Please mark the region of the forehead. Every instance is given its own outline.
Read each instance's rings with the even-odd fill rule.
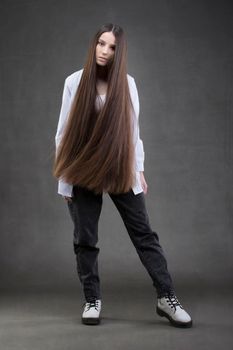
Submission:
[[[101,40],[102,40],[106,43],[110,45],[115,45],[116,41],[114,34],[111,32],[104,32],[104,34],[103,32],[99,38]]]

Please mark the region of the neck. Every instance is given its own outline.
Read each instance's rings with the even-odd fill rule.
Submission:
[[[108,79],[108,71],[107,67],[103,66],[105,67],[98,65],[97,66],[97,78],[101,80],[107,81]]]

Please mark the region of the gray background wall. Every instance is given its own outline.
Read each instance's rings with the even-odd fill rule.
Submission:
[[[111,22],[119,24],[125,29],[128,40],[128,73],[135,77],[140,99],[140,128],[146,154],[145,163],[145,176],[149,187],[146,201],[152,227],[158,233],[167,257],[170,270],[178,287],[184,286],[200,291],[202,287],[229,288],[232,284],[231,270],[232,262],[232,109],[232,66],[233,54],[232,1],[170,1],[166,0],[148,1],[100,1],[96,2],[71,0],[63,1],[44,0],[36,1],[10,1],[1,1],[0,12],[1,63],[0,67],[1,139],[1,212],[0,273],[2,289],[37,287],[73,287],[77,282],[72,244],[72,225],[66,204],[57,193],[57,183],[51,173],[55,137],[65,76],[83,67],[90,39],[102,23]],[[105,195],[99,226],[100,274],[104,284],[110,286],[134,283],[139,286],[152,283],[137,255],[117,211],[109,197]]]

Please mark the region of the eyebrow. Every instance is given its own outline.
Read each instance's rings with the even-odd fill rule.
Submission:
[[[101,41],[106,44],[106,42],[102,39],[98,39]],[[110,46],[117,47],[115,46],[117,45],[113,44]]]

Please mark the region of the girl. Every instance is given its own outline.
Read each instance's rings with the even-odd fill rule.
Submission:
[[[68,76],[65,81],[59,120],[55,139],[56,145],[56,153],[53,170],[54,176],[59,180],[58,193],[63,196],[67,203],[70,214],[74,224],[74,235],[73,244],[77,262],[77,271],[83,290],[85,298],[84,308],[82,312],[82,323],[87,324],[100,324],[101,301],[100,280],[98,270],[98,259],[99,249],[96,245],[98,240],[98,222],[101,210],[103,192],[108,193],[120,214],[132,242],[143,264],[151,277],[157,293],[157,299],[156,310],[159,315],[167,317],[173,325],[180,327],[191,327],[192,323],[191,317],[184,309],[176,297],[172,280],[167,267],[167,263],[157,233],[151,229],[145,203],[145,195],[147,191],[147,185],[144,175],[144,150],[139,131],[139,101],[137,89],[134,78],[128,74],[126,69],[127,63],[126,54],[127,50],[125,34],[121,26],[110,24],[105,24],[96,33],[91,43],[84,68],[77,71]]]

